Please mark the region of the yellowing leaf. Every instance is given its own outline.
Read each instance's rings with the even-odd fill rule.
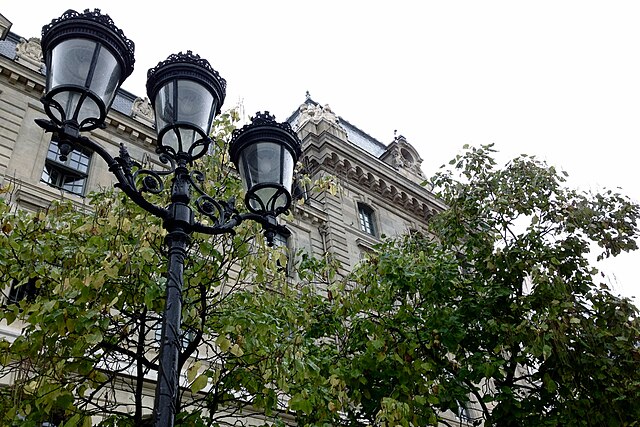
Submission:
[[[2,226],[2,231],[7,234],[11,232],[13,230],[13,226],[10,222],[6,221],[8,222],[4,222],[4,223]]]
[[[222,351],[226,351],[230,348],[231,344],[231,343],[225,336],[221,335],[216,339],[216,343]]]
[[[230,353],[237,357],[241,357],[244,353],[243,351],[237,343],[230,347]]]
[[[201,361],[197,361],[187,369],[187,379],[189,382],[193,382],[197,374],[199,369],[201,366]]]
[[[196,393],[200,391],[206,387],[208,382],[208,378],[205,374],[201,374],[193,381],[190,387],[192,392],[192,393]]]

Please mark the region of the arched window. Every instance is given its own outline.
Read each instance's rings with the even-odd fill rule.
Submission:
[[[376,236],[376,228],[374,210],[367,205],[362,203],[358,203],[358,213],[360,226],[361,230],[371,235]]]

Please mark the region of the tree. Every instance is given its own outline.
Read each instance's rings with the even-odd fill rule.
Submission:
[[[13,385],[0,389],[0,425],[40,426],[46,421],[65,426],[91,425],[91,416],[98,416],[102,425],[142,426],[151,409],[157,365],[157,335],[163,310],[166,261],[163,229],[159,220],[147,213],[117,191],[110,190],[90,195],[87,209],[77,209],[69,203],[55,203],[46,210],[34,213],[13,210],[4,200],[0,200],[0,281],[6,292],[30,289],[29,298],[9,302],[0,313],[0,320],[22,329],[18,338],[0,340],[0,375]],[[241,422],[243,409],[260,410],[275,420],[281,404],[273,382],[286,389],[278,367],[290,364],[302,342],[293,331],[299,315],[305,317],[289,293],[284,275],[276,266],[284,255],[281,250],[266,250],[258,225],[245,223],[233,235],[193,237],[185,267],[184,307],[182,333],[183,345],[178,368],[185,373],[177,404],[179,425],[213,425],[225,417],[236,416]],[[204,189],[218,200],[240,199],[240,181],[232,172],[227,154],[227,143],[237,117],[233,111],[217,119],[214,153],[198,165],[208,176],[216,177],[215,187],[203,181]],[[282,322],[264,320],[271,313]],[[259,304],[263,311],[246,312]]]
[[[384,242],[343,282],[329,285],[333,299],[316,308],[324,339],[317,341],[331,361],[318,370],[326,386],[306,395],[310,410],[298,413],[301,424],[317,425],[380,426],[458,425],[461,419],[475,425],[518,426],[636,426],[640,417],[640,326],[637,307],[628,299],[613,295],[589,261],[589,253],[596,243],[602,258],[637,249],[639,206],[620,194],[608,191],[591,195],[564,187],[565,176],[535,158],[522,155],[497,169],[491,146],[469,149],[451,162],[452,168],[438,173],[430,182],[449,208],[430,219],[427,231]]]
[[[562,426],[633,425],[640,417],[640,324],[636,307],[628,300],[613,295],[587,260],[592,241],[600,245],[604,258],[637,248],[639,206],[617,193],[583,194],[564,187],[564,176],[534,158],[522,156],[497,170],[490,146],[469,150],[452,162],[454,170],[438,173],[430,182],[450,208],[430,219],[426,231],[384,242],[343,281],[329,255],[320,260],[303,255],[295,287],[288,284],[277,264],[284,261],[282,252],[264,250],[257,228],[248,223],[233,236],[194,237],[185,275],[184,344],[180,365],[185,374],[179,405],[179,425],[215,426],[231,419],[238,426],[258,411],[267,424],[280,425],[287,416],[307,426],[455,425],[453,411],[473,422],[503,426]],[[101,415],[101,425],[141,425],[150,409],[156,360],[154,341],[163,301],[164,248],[162,227],[118,192],[92,195],[91,208],[83,212],[61,203],[39,213],[15,212],[0,202],[0,276],[4,286],[37,291],[0,311],[0,320],[24,327],[18,339],[0,341],[1,375],[14,377],[13,386],[0,389],[1,425],[40,426],[43,421],[64,422],[64,426],[91,425],[91,415]],[[204,183],[217,199],[227,199],[240,193],[239,181],[229,172],[224,146],[232,125],[225,115],[206,175],[221,177],[214,189]]]

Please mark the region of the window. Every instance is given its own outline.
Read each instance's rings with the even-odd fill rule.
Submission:
[[[374,213],[373,209],[366,205],[358,202],[358,211],[360,226],[361,230],[367,233],[376,236],[375,228]]]
[[[20,285],[18,284],[18,280],[14,279],[11,286],[7,300],[7,303],[12,304],[19,304],[21,300],[26,300],[28,302],[34,302],[39,290],[36,286],[36,279],[31,277],[28,281]]]
[[[310,194],[309,187],[305,184],[300,182],[299,180],[295,180],[293,185],[292,196],[293,203],[302,199],[305,204],[309,204]]]
[[[74,149],[68,156],[66,161],[62,162],[59,157],[60,152],[57,141],[52,140],[50,144],[41,180],[46,183],[52,186],[77,195],[83,196],[85,192],[91,154],[87,151]]]
[[[290,274],[289,263],[288,236],[280,233],[276,233],[274,237],[274,247],[280,248],[284,248],[285,255],[286,259],[284,266],[281,260],[277,260],[278,269],[284,272],[288,275]]]

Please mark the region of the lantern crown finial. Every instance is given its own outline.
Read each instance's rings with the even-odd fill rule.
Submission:
[[[206,87],[210,88],[215,91],[219,102],[216,114],[220,114],[226,93],[227,82],[211,65],[207,59],[203,58],[189,50],[186,53],[180,52],[176,54],[172,54],[165,60],[160,62],[154,67],[148,70],[147,75],[147,91],[149,98],[153,105],[158,88],[165,83],[166,80],[178,76],[182,78],[190,79],[204,83]],[[198,67],[202,72],[197,72]]]
[[[212,74],[212,75],[224,92],[226,91],[226,80],[220,76],[220,75],[211,65],[207,59],[201,57],[197,54],[194,54],[190,49],[186,53],[180,52],[177,54],[172,54],[165,60],[158,63],[155,67],[148,70],[147,75],[147,80],[151,80],[154,75],[158,72],[158,70],[168,65],[176,63],[190,63],[202,67]]]
[[[293,130],[289,122],[286,121],[281,123],[276,121],[275,116],[268,111],[258,112],[250,118],[251,123],[247,124],[240,128],[234,130],[232,134],[231,145],[234,145],[234,141],[236,141],[244,134],[254,128],[261,126],[272,126],[280,129],[291,136],[293,140],[298,140],[297,134]],[[299,145],[294,145],[295,153],[299,156],[301,153]]]
[[[54,19],[47,25],[43,26],[41,45],[44,52],[66,39],[84,37],[92,39],[97,38],[121,57],[124,62],[124,70],[121,81],[125,80],[133,71],[135,60],[135,45],[133,41],[127,38],[122,30],[117,27],[109,15],[101,13],[101,10],[96,8],[92,11],[86,8],[82,13],[69,9],[58,18]]]

